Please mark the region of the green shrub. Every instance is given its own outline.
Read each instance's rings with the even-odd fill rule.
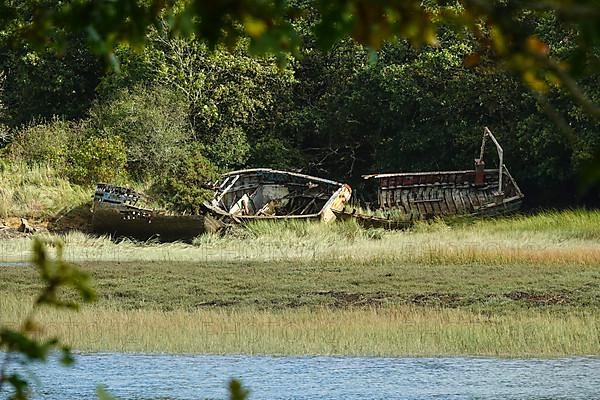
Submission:
[[[218,166],[227,169],[243,165],[247,161],[249,150],[246,134],[243,129],[236,127],[226,127],[221,130],[214,132],[201,139],[203,143],[207,157]]]
[[[279,138],[269,136],[261,139],[253,146],[249,164],[258,167],[267,167],[286,170],[298,168],[304,164],[303,156],[300,151]]]
[[[176,211],[185,212],[198,213],[203,202],[212,197],[213,191],[208,188],[210,184],[214,183],[218,179],[219,175],[215,166],[202,154],[201,150],[198,146],[194,146],[188,150],[187,155],[176,162],[170,172],[157,180],[152,186],[151,190],[151,194],[159,198],[160,202],[169,208]]]
[[[109,101],[95,104],[91,111],[90,125],[101,136],[119,136],[125,145],[127,154],[127,170],[132,177],[138,180],[143,180],[163,174],[174,160],[182,156],[182,149],[191,136],[191,129],[187,114],[188,108],[187,104],[175,91],[162,87],[151,87],[137,86],[130,90],[123,90],[119,92]]]
[[[16,133],[7,149],[8,157],[14,161],[23,162],[29,165],[46,165],[60,168],[64,167],[73,142],[80,136],[81,132],[80,127],[59,119],[54,119],[50,122],[42,124],[33,124],[22,129]]]
[[[70,167],[68,171],[70,180],[79,184],[92,184],[98,182],[121,182],[126,178],[125,167],[127,160],[126,148],[121,138],[117,136],[107,137],[97,137],[93,136],[80,142],[69,155],[69,161]]]

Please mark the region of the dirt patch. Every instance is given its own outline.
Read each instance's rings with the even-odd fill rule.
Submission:
[[[52,232],[62,233],[75,230],[85,232],[91,232],[91,223],[92,219],[91,204],[84,204],[79,206],[61,211],[56,217],[52,218],[48,224],[48,230]]]
[[[47,223],[41,221],[37,221],[27,220],[28,225],[36,231],[32,233],[21,232],[19,229],[21,225],[21,218],[14,217],[11,217],[0,220],[0,239],[15,239],[31,237],[33,234],[40,233],[48,233]]]
[[[334,291],[318,291],[311,294],[315,295],[329,297],[333,302],[332,306],[337,307],[356,307],[375,306],[383,304],[389,296],[384,293],[379,292],[375,293],[353,293]]]
[[[11,239],[26,238],[31,236],[31,234],[27,234],[22,232],[19,232],[17,229],[5,227],[0,227],[0,240],[5,239]]]
[[[26,218],[28,225],[32,227],[36,233],[45,233],[49,232],[58,233],[65,233],[71,231],[80,231],[88,233],[91,232],[91,224],[92,216],[90,204],[85,204],[77,207],[66,209],[60,212],[56,216],[46,219],[34,219]],[[0,220],[0,239],[10,239],[28,237],[32,235],[18,231],[21,224],[21,217],[7,217]]]
[[[569,304],[571,300],[568,294],[563,292],[553,293],[535,293],[523,291],[512,291],[503,295],[511,300],[518,301],[522,301],[528,303],[539,305],[550,305]]]
[[[464,304],[464,298],[457,294],[449,293],[444,293],[433,292],[429,293],[422,293],[414,295],[409,298],[409,303],[416,305],[423,306],[433,306],[456,307]]]

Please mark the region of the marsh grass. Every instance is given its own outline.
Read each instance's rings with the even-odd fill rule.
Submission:
[[[500,313],[531,309],[563,311],[600,310],[600,297],[597,289],[600,284],[600,265],[560,265],[547,264],[532,266],[527,264],[484,265],[468,264],[464,265],[372,264],[291,261],[284,262],[246,261],[242,262],[154,261],[129,261],[125,262],[84,262],[79,265],[93,277],[99,294],[98,306],[134,309],[171,311],[178,310],[190,311],[208,308],[253,308],[259,310],[289,309],[307,307],[324,307],[339,309],[358,307],[380,307],[414,305],[433,307],[465,308],[481,312]],[[39,289],[39,280],[34,268],[22,266],[0,266],[0,293],[16,295],[34,295]]]
[[[73,232],[61,235],[66,244],[65,259],[77,262],[94,277],[100,296],[99,302],[74,315],[45,309],[40,316],[41,335],[63,337],[78,350],[98,350],[197,353],[318,354],[399,356],[404,355],[428,356],[437,355],[551,356],[600,354],[600,211],[571,210],[484,220],[455,219],[420,222],[404,232],[361,228],[354,220],[325,224],[294,220],[277,222],[259,221],[219,234],[203,234],[190,243],[139,242]],[[0,164],[0,217],[50,218],[62,210],[88,202],[93,189],[72,185],[51,168]],[[1,262],[26,261],[30,258],[31,238],[0,240],[0,324],[21,320],[40,284],[33,268],[22,266],[1,266]]]
[[[143,243],[126,240],[114,241],[107,237],[95,237],[75,232],[64,235],[71,261],[191,261],[214,262],[275,261],[283,262],[294,261],[329,263],[384,264],[463,265],[467,264],[500,265],[517,263],[535,265],[553,264],[558,265],[600,265],[600,211],[575,210],[571,211],[541,213],[536,215],[452,223],[442,221],[422,222],[405,231],[385,231],[377,229],[362,229],[355,221],[340,221],[330,224],[301,221],[257,222],[233,229],[224,235],[214,234],[201,235],[191,243]],[[0,241],[5,261],[27,259],[28,241],[21,239]]]
[[[190,311],[122,310],[116,308],[92,306],[84,309],[77,314],[48,310],[40,314],[39,320],[44,336],[59,336],[76,349],[86,351],[128,351],[133,352],[278,354],[284,355],[321,354],[333,355],[416,356],[470,355],[524,357],[549,357],[600,354],[600,315],[580,311],[563,314],[540,311],[521,311],[505,315],[492,315],[457,309],[443,309],[405,306],[335,310],[329,308],[273,310],[235,309],[215,309]],[[9,299],[3,296],[0,300],[2,322],[17,321],[23,312],[23,299]]]
[[[29,166],[18,163],[0,163],[0,218],[15,217],[38,218],[46,218],[54,216],[61,210],[73,208],[90,201],[92,192],[92,188],[86,188],[72,184],[57,170],[47,166]]]
[[[67,258],[76,261],[94,277],[100,296],[98,303],[74,315],[48,310],[41,316],[46,335],[55,334],[65,338],[78,350],[275,354],[422,355],[558,356],[600,354],[600,297],[597,289],[600,284],[600,212],[577,210],[490,220],[418,223],[411,230],[394,232],[363,229],[351,221],[327,225],[295,221],[279,223],[258,222],[222,235],[202,235],[192,243],[144,243],[71,233],[65,235]],[[4,267],[0,269],[0,320],[9,322],[18,319],[38,287],[34,269],[25,267]],[[3,240],[0,261],[28,259],[29,240]]]

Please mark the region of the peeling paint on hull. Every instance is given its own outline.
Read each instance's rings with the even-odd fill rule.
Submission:
[[[206,232],[205,221],[205,217],[201,215],[164,215],[156,214],[143,217],[133,218],[129,218],[115,209],[99,209],[94,212],[92,224],[94,232],[104,234],[108,234],[114,237],[129,237],[142,240],[155,239],[162,241],[188,240]]]
[[[503,151],[500,145],[489,129],[485,127],[479,158],[475,160],[475,169],[458,171],[416,172],[375,174],[362,176],[366,180],[375,182],[377,186],[377,195],[375,208],[380,216],[366,214],[356,209],[346,209],[338,214],[344,218],[353,218],[365,226],[398,229],[409,227],[414,221],[455,216],[490,217],[514,213],[520,208],[524,196],[514,179],[503,162]],[[499,157],[499,167],[495,169],[484,169],[483,157],[486,142],[489,138],[495,144]]]
[[[97,187],[94,196],[92,212],[92,230],[97,233],[110,235],[114,237],[128,237],[143,240],[154,239],[162,241],[189,240],[205,232],[215,230],[219,228],[215,221],[204,215],[190,215],[172,214],[162,210],[155,210],[139,207],[138,202],[142,194],[129,188],[100,183]]]

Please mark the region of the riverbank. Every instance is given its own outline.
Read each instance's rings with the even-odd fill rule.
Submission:
[[[129,351],[186,353],[313,354],[403,356],[472,355],[546,357],[600,354],[600,292],[600,213],[579,211],[449,225],[444,223],[423,224],[403,233],[361,229],[351,224],[257,224],[225,236],[203,235],[192,244],[118,243],[81,234],[66,235],[67,256],[93,275],[99,294],[99,301],[74,314],[47,310],[40,317],[47,334],[63,337],[77,349],[88,351]],[[0,267],[0,321],[18,321],[39,286],[33,267],[13,266]],[[26,239],[3,240],[5,260],[26,259],[28,246]]]
[[[370,265],[383,263],[431,265],[493,265],[516,264],[541,265],[598,265],[600,261],[600,211],[573,210],[569,211],[540,213],[532,216],[516,216],[491,220],[464,220],[451,223],[440,221],[418,223],[406,231],[386,231],[379,229],[363,229],[353,221],[325,224],[302,221],[258,222],[232,230],[225,234],[206,234],[198,236],[191,244],[179,243],[137,242],[126,240],[113,241],[106,237],[98,237],[72,230],[68,233],[60,236],[67,246],[65,257],[74,262],[154,262],[159,261],[180,262],[280,262],[343,263]],[[0,238],[0,261],[26,261],[30,255],[30,238]]]

